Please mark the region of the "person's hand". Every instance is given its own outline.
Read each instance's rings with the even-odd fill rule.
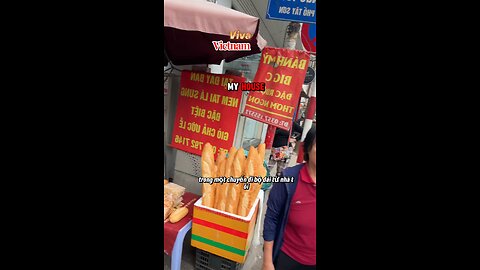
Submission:
[[[274,263],[264,263],[262,269],[263,270],[275,270],[275,268],[273,264]]]

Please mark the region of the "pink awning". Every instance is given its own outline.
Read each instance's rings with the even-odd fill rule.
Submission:
[[[260,52],[265,47],[267,42],[262,38],[258,32],[260,19],[204,0],[164,0],[165,13],[164,16],[164,25],[165,41],[167,49],[167,54],[171,61],[175,63],[174,55],[178,56],[179,52],[174,52],[175,49],[184,51],[188,50],[188,46],[181,44],[182,46],[173,45],[173,43],[182,43],[189,42],[192,50],[200,49],[205,54],[207,51],[207,47],[211,49],[211,54],[218,53],[213,48],[211,41],[219,39],[225,41],[229,40],[230,36],[230,32],[237,30],[244,34],[247,33],[254,35],[251,41],[253,47],[251,52],[224,52],[220,53],[219,57],[223,56],[227,61],[231,61],[237,58]],[[209,56],[209,61],[219,62],[218,57]],[[184,64],[189,61],[182,56],[182,60],[176,61]],[[192,65],[199,61],[192,59]],[[202,55],[203,61],[207,58]]]

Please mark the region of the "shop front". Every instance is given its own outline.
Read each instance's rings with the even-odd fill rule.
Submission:
[[[205,193],[205,184],[199,182],[199,177],[206,177],[202,162],[203,156],[203,148],[208,143],[228,151],[232,146],[243,151],[245,160],[249,157],[251,148],[257,151],[265,140],[268,124],[244,115],[249,98],[254,92],[228,93],[226,87],[206,83],[217,81],[212,78],[217,76],[219,82],[231,78],[238,81],[255,81],[260,64],[260,55],[252,55],[222,65],[222,74],[211,74],[208,65],[183,66],[166,73],[164,112],[165,172],[164,178],[172,180],[170,184],[184,188],[178,209],[186,207],[184,219],[178,223],[171,223],[166,216],[165,230],[168,234],[168,249],[163,252],[172,256],[172,262],[178,263],[182,251],[177,248],[185,241],[190,241],[192,246],[197,248],[197,256],[208,256],[227,259],[229,262],[243,264],[249,263],[256,258],[248,255],[251,247],[260,248],[261,222],[265,209],[265,197],[263,189],[253,197],[257,199],[242,217],[236,212],[219,211],[214,207],[204,205]],[[209,126],[224,132],[229,131],[229,138],[214,136],[210,139],[201,139],[202,129]],[[302,95],[305,101],[305,95],[301,89],[291,101],[292,112],[299,113],[305,108],[298,108]],[[189,130],[188,123],[198,124],[197,135],[184,133],[181,129]],[[264,152],[255,158],[266,168],[263,177],[269,175]],[[213,125],[215,119],[209,118],[208,112],[219,112],[217,126]],[[185,138],[189,141],[200,141],[203,147],[190,147],[191,143],[184,144]],[[234,231],[245,237],[239,240],[229,234]],[[212,160],[218,162],[220,150],[216,152]],[[188,230],[192,235],[190,239],[184,238]],[[226,144],[220,144],[216,141],[224,139]],[[245,170],[237,176],[246,175]],[[286,118],[295,119],[294,114]],[[173,205],[176,199],[170,199]],[[209,119],[202,122],[201,118]],[[284,91],[290,91],[287,86]],[[218,99],[211,96],[218,95]],[[227,110],[223,107],[232,107]],[[191,129],[196,129],[193,125]]]
[[[238,264],[248,265],[247,269],[257,257],[250,253],[261,248],[262,217],[265,211],[265,198],[271,185],[265,152],[267,132],[271,126],[290,132],[293,119],[302,114],[309,99],[302,87],[310,57],[307,52],[282,48],[266,47],[265,41],[259,34],[260,22],[258,18],[225,8],[219,9],[212,3],[196,0],[181,1],[167,0],[165,6],[176,10],[168,14],[165,25],[166,41],[164,83],[164,241],[164,253],[172,258],[171,270],[184,269],[180,265],[183,243],[188,241],[197,250],[196,256],[206,261],[216,259],[232,265],[232,269],[237,269]],[[239,34],[254,33],[250,44],[255,49],[247,53],[215,52],[211,47],[212,39],[229,39],[233,28]],[[243,83],[260,82],[268,87],[268,91],[229,91],[227,85],[231,83]],[[187,2],[198,7],[189,13]],[[223,16],[221,20],[212,20],[216,16]],[[217,21],[228,22],[228,27]],[[203,23],[194,26],[194,21]],[[226,182],[237,179],[237,183]],[[192,237],[186,238],[188,231]]]

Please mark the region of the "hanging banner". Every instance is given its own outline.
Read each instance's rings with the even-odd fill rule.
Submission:
[[[229,75],[207,73],[201,72],[183,71],[181,75],[180,90],[178,99],[177,108],[173,131],[171,146],[180,150],[201,156],[203,145],[208,142],[212,145],[216,154],[220,150],[228,150],[232,147],[237,123],[237,118],[240,106],[242,93],[241,91],[227,91],[227,84],[233,82],[244,82],[245,78]]]
[[[290,130],[292,124],[294,112],[300,97],[302,87],[309,64],[310,56],[308,52],[278,48],[266,47],[263,51],[258,70],[255,77],[254,82],[265,82],[265,91],[257,91],[249,93],[245,107],[244,115],[255,120],[269,124],[286,130]]]

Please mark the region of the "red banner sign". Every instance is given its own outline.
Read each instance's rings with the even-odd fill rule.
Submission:
[[[286,130],[290,130],[293,120],[293,116],[300,97],[302,87],[309,64],[310,55],[307,52],[287,49],[266,47],[262,50],[262,55],[258,69],[254,81],[266,83],[266,90],[261,92],[250,92],[245,106],[244,115],[255,120],[269,124]]]
[[[244,82],[245,78],[230,75],[214,74],[199,72],[183,71],[181,76],[180,89],[174,126],[171,145],[175,148],[197,155],[201,155],[204,144],[208,142],[212,145],[216,153],[223,149],[228,151],[232,145],[236,129],[237,119],[242,93],[241,91],[227,91],[227,84],[230,82]]]

